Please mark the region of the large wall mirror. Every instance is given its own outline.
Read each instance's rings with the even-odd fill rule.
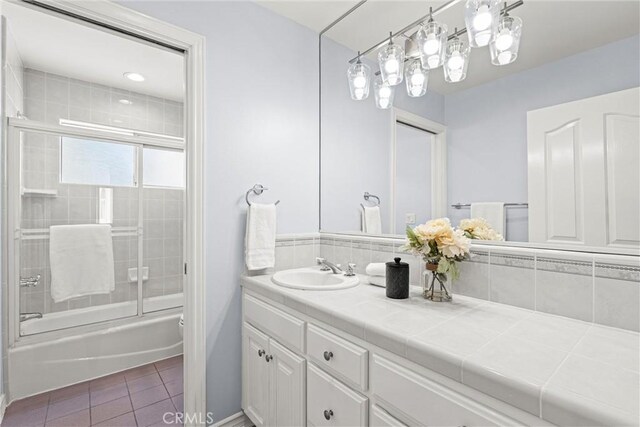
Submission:
[[[435,218],[447,216],[455,227],[465,218],[485,218],[507,244],[592,250],[621,253],[638,253],[640,238],[640,131],[639,127],[640,43],[640,4],[636,1],[548,1],[528,0],[504,3],[493,1],[368,1],[359,3],[320,36],[321,145],[321,231],[338,233],[403,236],[406,229]],[[466,32],[465,11],[469,2],[476,8],[469,19],[473,35]]]

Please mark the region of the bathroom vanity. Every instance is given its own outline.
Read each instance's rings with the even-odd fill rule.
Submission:
[[[308,291],[280,287],[266,276],[243,277],[243,410],[256,426],[312,425],[353,426],[393,426],[416,425],[459,426],[558,425],[629,425],[638,423],[638,334],[462,296],[455,296],[453,303],[434,303],[423,299],[415,288],[407,300],[386,300],[384,289],[364,284],[338,291]],[[579,388],[589,387],[592,396],[611,392],[613,382],[616,404],[610,407],[582,397]],[[628,377],[616,376],[611,364],[628,369]]]

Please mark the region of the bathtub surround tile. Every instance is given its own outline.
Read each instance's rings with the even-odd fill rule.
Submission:
[[[91,407],[91,422],[95,424],[108,420],[132,411],[132,399],[130,399],[129,395],[124,396],[124,397],[96,406]]]

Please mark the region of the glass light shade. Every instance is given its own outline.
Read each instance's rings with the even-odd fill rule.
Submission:
[[[499,0],[467,0],[465,6],[465,23],[469,40],[470,47],[478,47],[487,46],[493,39],[496,35],[500,11]]]
[[[393,86],[397,85],[402,82],[403,77],[405,54],[402,46],[391,43],[378,53],[378,61],[382,78],[382,80]]]
[[[420,56],[422,62],[422,66],[427,69],[433,69],[442,65],[444,60],[444,55],[447,39],[447,26],[434,21],[430,21],[422,25],[422,26],[418,32],[418,41]]]
[[[394,88],[386,82],[381,79],[383,78],[379,77],[374,81],[374,87],[375,103],[377,108],[382,109],[387,109],[391,108],[393,104],[394,94]]]
[[[469,59],[470,48],[457,37],[448,42],[446,49],[444,65],[443,65],[445,80],[452,83],[459,82],[466,78]]]
[[[517,17],[512,17],[507,15],[501,17],[498,24],[498,31],[495,38],[490,44],[491,63],[499,66],[509,64],[515,61],[518,55],[522,29],[522,20]]]
[[[428,81],[428,70],[423,67],[420,59],[413,59],[405,69],[405,79],[407,92],[410,97],[419,97],[426,94]]]
[[[369,96],[371,75],[371,68],[359,60],[350,66],[347,72],[348,79],[351,97],[354,100],[364,100]]]

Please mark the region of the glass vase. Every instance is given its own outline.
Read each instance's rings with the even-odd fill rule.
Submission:
[[[423,297],[426,299],[437,302],[451,302],[452,297],[445,285],[446,279],[445,274],[437,273],[438,263],[431,262],[427,262],[425,272],[424,270],[422,283],[423,287]]]

